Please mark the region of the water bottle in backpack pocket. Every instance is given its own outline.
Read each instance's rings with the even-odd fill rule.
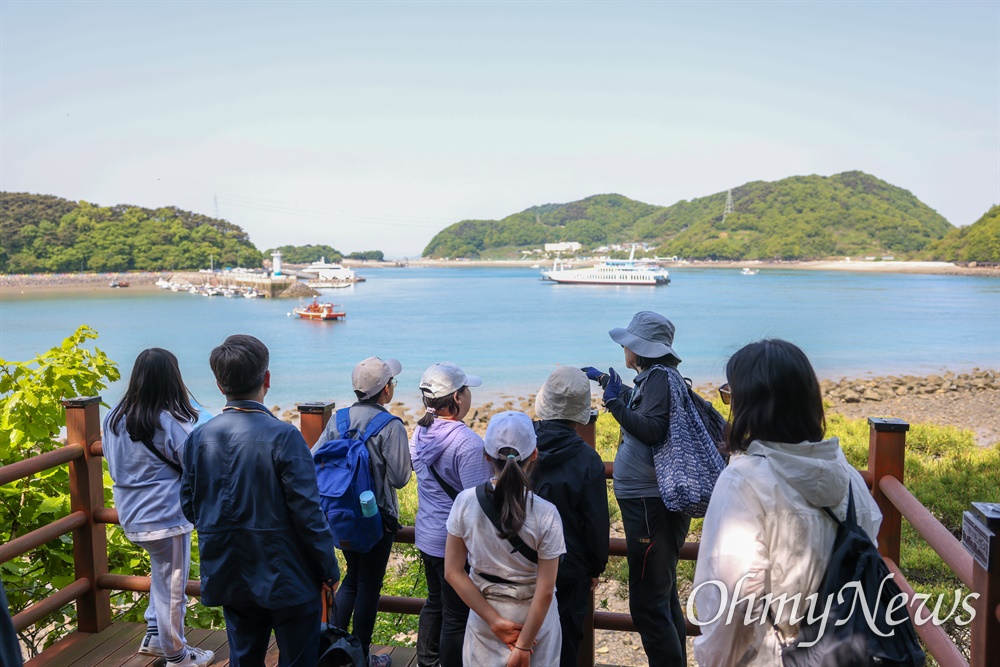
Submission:
[[[383,519],[375,501],[374,484],[366,442],[396,417],[387,412],[380,412],[369,423],[360,438],[356,429],[350,429],[349,408],[343,408],[336,413],[337,425],[340,438],[323,443],[314,453],[321,507],[329,520],[337,548],[366,553],[381,540],[385,533]]]

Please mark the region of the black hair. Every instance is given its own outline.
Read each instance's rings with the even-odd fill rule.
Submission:
[[[525,522],[527,510],[527,494],[531,489],[530,474],[534,463],[531,459],[518,461],[519,454],[517,450],[511,447],[504,447],[497,451],[501,458],[487,457],[497,473],[493,502],[500,516],[501,537],[505,539],[511,538],[518,534]]]
[[[446,412],[450,414],[457,414],[458,410],[458,406],[455,398],[457,394],[463,391],[465,387],[464,386],[453,392],[443,397],[435,398],[431,398],[425,395],[421,397],[425,407],[434,410],[435,412],[425,412],[417,422],[418,426],[427,428],[433,423],[438,412]]]
[[[753,440],[787,443],[817,442],[823,439],[826,427],[820,386],[813,368],[803,351],[792,343],[777,339],[766,339],[746,345],[732,356],[727,363],[726,374],[731,390],[731,423],[727,433],[727,444],[730,452],[745,451]]]
[[[139,442],[152,438],[159,425],[160,412],[166,411],[180,421],[195,421],[199,415],[190,402],[188,391],[183,382],[176,357],[170,351],[159,348],[150,348],[141,352],[136,358],[124,397],[112,411],[108,420],[109,427],[115,435],[119,435],[122,419],[130,439]]]
[[[636,353],[635,364],[640,370],[645,370],[657,365],[668,366],[672,366],[676,367],[680,362],[675,356],[669,354],[656,358],[650,358],[641,356]]]
[[[249,335],[231,335],[219,346],[213,349],[210,356],[210,365],[221,390],[229,400],[252,395],[263,385],[269,362],[269,350],[259,339]]]

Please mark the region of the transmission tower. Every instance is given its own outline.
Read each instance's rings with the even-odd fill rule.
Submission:
[[[722,221],[724,223],[727,215],[734,212],[734,209],[731,188],[727,193],[727,198],[724,210],[724,213]]]
[[[217,192],[214,196],[214,217],[219,220],[219,210]]]

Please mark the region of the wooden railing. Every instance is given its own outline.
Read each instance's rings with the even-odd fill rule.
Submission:
[[[105,507],[101,455],[99,397],[89,397],[64,401],[67,412],[67,443],[64,447],[0,468],[0,486],[67,463],[70,469],[71,512],[66,516],[0,546],[0,563],[9,561],[65,534],[72,532],[76,580],[13,616],[14,628],[19,631],[36,624],[69,603],[76,602],[78,631],[99,632],[111,624],[110,591],[149,591],[149,577],[114,575],[109,573],[105,524],[118,522],[117,510]],[[882,512],[883,520],[878,537],[880,550],[903,591],[909,595],[911,617],[915,614],[918,602],[898,567],[902,518],[907,520],[953,572],[978,597],[974,602],[970,652],[972,667],[1000,667],[1000,507],[980,506],[965,514],[964,540],[975,553],[975,557],[903,486],[906,423],[898,420],[870,419],[869,470],[860,471]],[[942,667],[970,665],[945,631],[934,623],[921,623],[916,628],[927,649]],[[630,614],[599,612],[593,613],[581,652],[580,665],[594,665],[594,628],[618,631],[634,631]],[[316,403],[300,405],[300,427],[307,442],[315,442],[332,413],[333,404]],[[383,596],[378,609],[384,612],[417,614],[424,603],[423,599]],[[680,550],[682,559],[697,560],[698,543],[689,542]],[[626,556],[624,539],[610,538],[610,554]],[[413,544],[413,527],[403,527],[395,541]],[[594,445],[594,423],[578,429],[585,440]],[[189,595],[200,595],[200,582],[190,581],[185,589]],[[688,624],[689,634],[697,634],[697,627]],[[605,464],[609,475],[612,464]]]

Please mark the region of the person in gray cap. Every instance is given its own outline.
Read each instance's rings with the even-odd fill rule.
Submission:
[[[370,667],[390,667],[391,656],[369,654],[380,594],[394,538],[399,529],[399,506],[396,489],[401,489],[409,482],[412,469],[406,430],[401,420],[393,419],[366,442],[375,488],[375,498],[385,525],[385,536],[367,553],[343,550],[347,566],[345,575],[336,595],[336,626],[346,629],[353,616],[353,633],[361,642]],[[392,401],[397,376],[402,370],[400,362],[395,359],[382,359],[372,356],[357,364],[352,373],[352,384],[358,400],[349,409],[350,430],[362,434],[374,416],[386,412],[385,405]],[[336,419],[330,419],[312,450],[328,441],[341,438]]]
[[[672,347],[675,329],[671,321],[654,311],[637,312],[627,327],[609,330],[610,338],[623,347],[626,366],[638,373],[631,388],[623,386],[621,378],[613,368],[604,373],[592,367],[583,368],[589,378],[602,384],[604,406],[620,424],[622,439],[614,463],[614,492],[620,508],[625,533],[629,568],[629,603],[650,667],[663,667],[687,664],[685,622],[676,587],[676,569],[680,551],[690,527],[690,517],[667,509],[661,497],[654,465],[652,448],[665,441],[669,427],[669,398],[671,394],[671,375],[665,367],[678,365],[681,360]]]
[[[580,369],[561,365],[549,377],[539,390],[535,400],[537,448],[538,456],[532,475],[532,484],[536,493],[556,506],[562,520],[567,552],[560,566],[556,583],[556,595],[562,634],[560,666],[576,667],[590,593],[608,563],[610,526],[605,468],[600,455],[577,434],[575,425],[589,423],[591,415],[591,388],[586,376]]]

